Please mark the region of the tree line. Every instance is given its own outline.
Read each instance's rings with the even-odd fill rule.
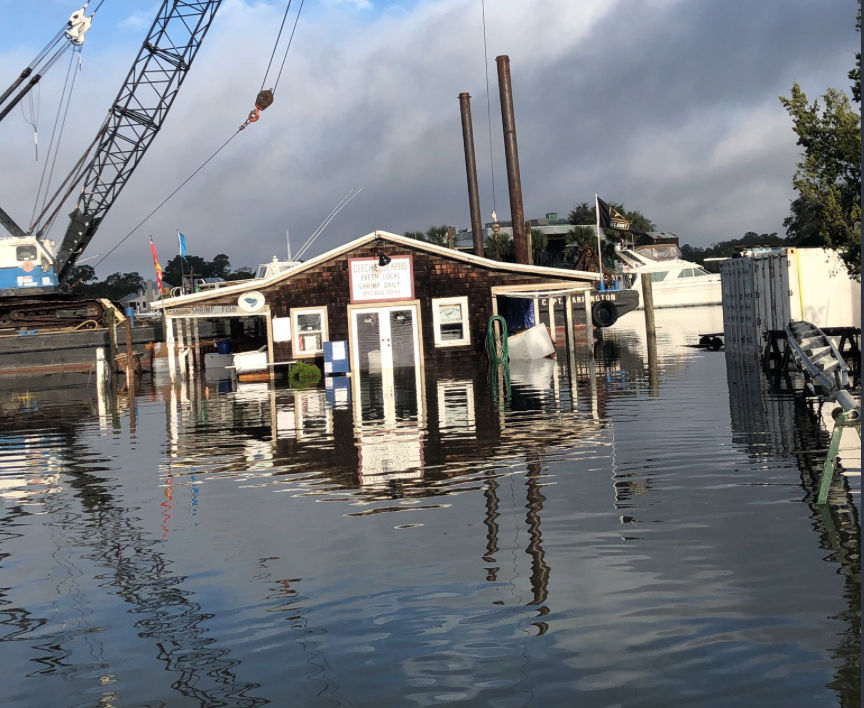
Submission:
[[[72,268],[67,277],[72,293],[83,298],[101,297],[116,301],[142,290],[147,280],[155,280],[155,272],[146,279],[137,272],[113,273],[101,281],[97,278],[95,270],[91,265],[82,264]],[[186,255],[185,260],[178,255],[174,257],[165,264],[162,275],[163,285],[180,286],[184,276],[198,278],[221,278],[226,281],[243,280],[254,277],[254,271],[246,266],[233,270],[229,258],[226,254],[218,254],[209,261],[200,256]]]

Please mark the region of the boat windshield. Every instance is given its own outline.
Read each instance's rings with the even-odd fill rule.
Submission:
[[[680,271],[677,277],[679,278],[694,277],[699,277],[704,276],[711,275],[709,272],[699,267],[694,267],[692,268],[685,268]]]
[[[650,245],[637,246],[633,250],[640,255],[655,261],[671,260],[680,258],[681,254],[680,250],[676,244],[654,244]]]

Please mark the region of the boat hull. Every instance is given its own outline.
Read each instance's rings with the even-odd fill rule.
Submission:
[[[653,308],[692,307],[696,307],[722,304],[722,292],[720,276],[703,276],[705,277],[683,279],[679,282],[672,281],[667,283],[663,281],[652,283]],[[639,308],[644,309],[644,299],[641,295],[641,282],[637,281],[640,294]]]

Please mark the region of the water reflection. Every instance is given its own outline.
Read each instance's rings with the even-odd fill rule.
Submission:
[[[0,583],[0,648],[15,679],[0,694],[6,704],[48,697],[61,680],[74,687],[70,703],[167,704],[230,705],[426,704],[453,701],[563,705],[580,698],[598,705],[627,704],[638,691],[644,704],[663,705],[687,693],[696,701],[794,705],[799,694],[850,701],[860,683],[859,521],[853,493],[840,483],[827,513],[811,504],[817,455],[827,444],[826,432],[787,394],[772,390],[757,368],[687,347],[712,326],[692,321],[662,320],[653,354],[638,325],[625,319],[588,354],[513,365],[507,378],[482,366],[454,369],[381,368],[305,390],[206,380],[174,387],[158,379],[131,401],[120,396],[24,404],[2,398],[0,568],[18,567]],[[836,591],[826,564],[843,573]],[[777,582],[798,590],[780,597]]]

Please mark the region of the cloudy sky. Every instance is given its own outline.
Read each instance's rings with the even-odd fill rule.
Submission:
[[[287,229],[295,253],[350,189],[363,189],[306,251],[308,258],[376,229],[401,233],[440,224],[469,225],[458,93],[471,93],[481,206],[486,220],[494,205],[500,219],[510,218],[495,57],[509,54],[526,217],[562,214],[596,194],[639,211],[692,246],[704,246],[749,232],[780,232],[793,195],[791,181],[799,151],[789,118],[778,101],[796,80],[812,100],[830,86],[848,91],[848,73],[861,40],[855,29],[856,1],[770,0],[485,0],[492,126],[488,122],[481,0],[306,0],[273,104],[140,228],[134,227],[238,130],[264,81],[269,88],[276,76],[264,77],[286,4],[280,0],[225,0],[163,127],[83,256],[100,274],[151,270],[147,236],[152,234],[163,263],[176,254],[178,227],[185,234],[189,252],[207,258],[226,252],[235,268],[285,256]],[[89,31],[55,174],[65,174],[95,134],[124,79],[161,2],[154,0],[104,0]],[[21,225],[29,225],[66,70],[64,59],[47,76],[38,94],[39,162],[34,159],[33,130],[18,109],[0,123],[0,203]],[[5,89],[77,7],[74,0],[0,1],[0,88]],[[66,219],[59,219],[50,236],[61,238]]]

